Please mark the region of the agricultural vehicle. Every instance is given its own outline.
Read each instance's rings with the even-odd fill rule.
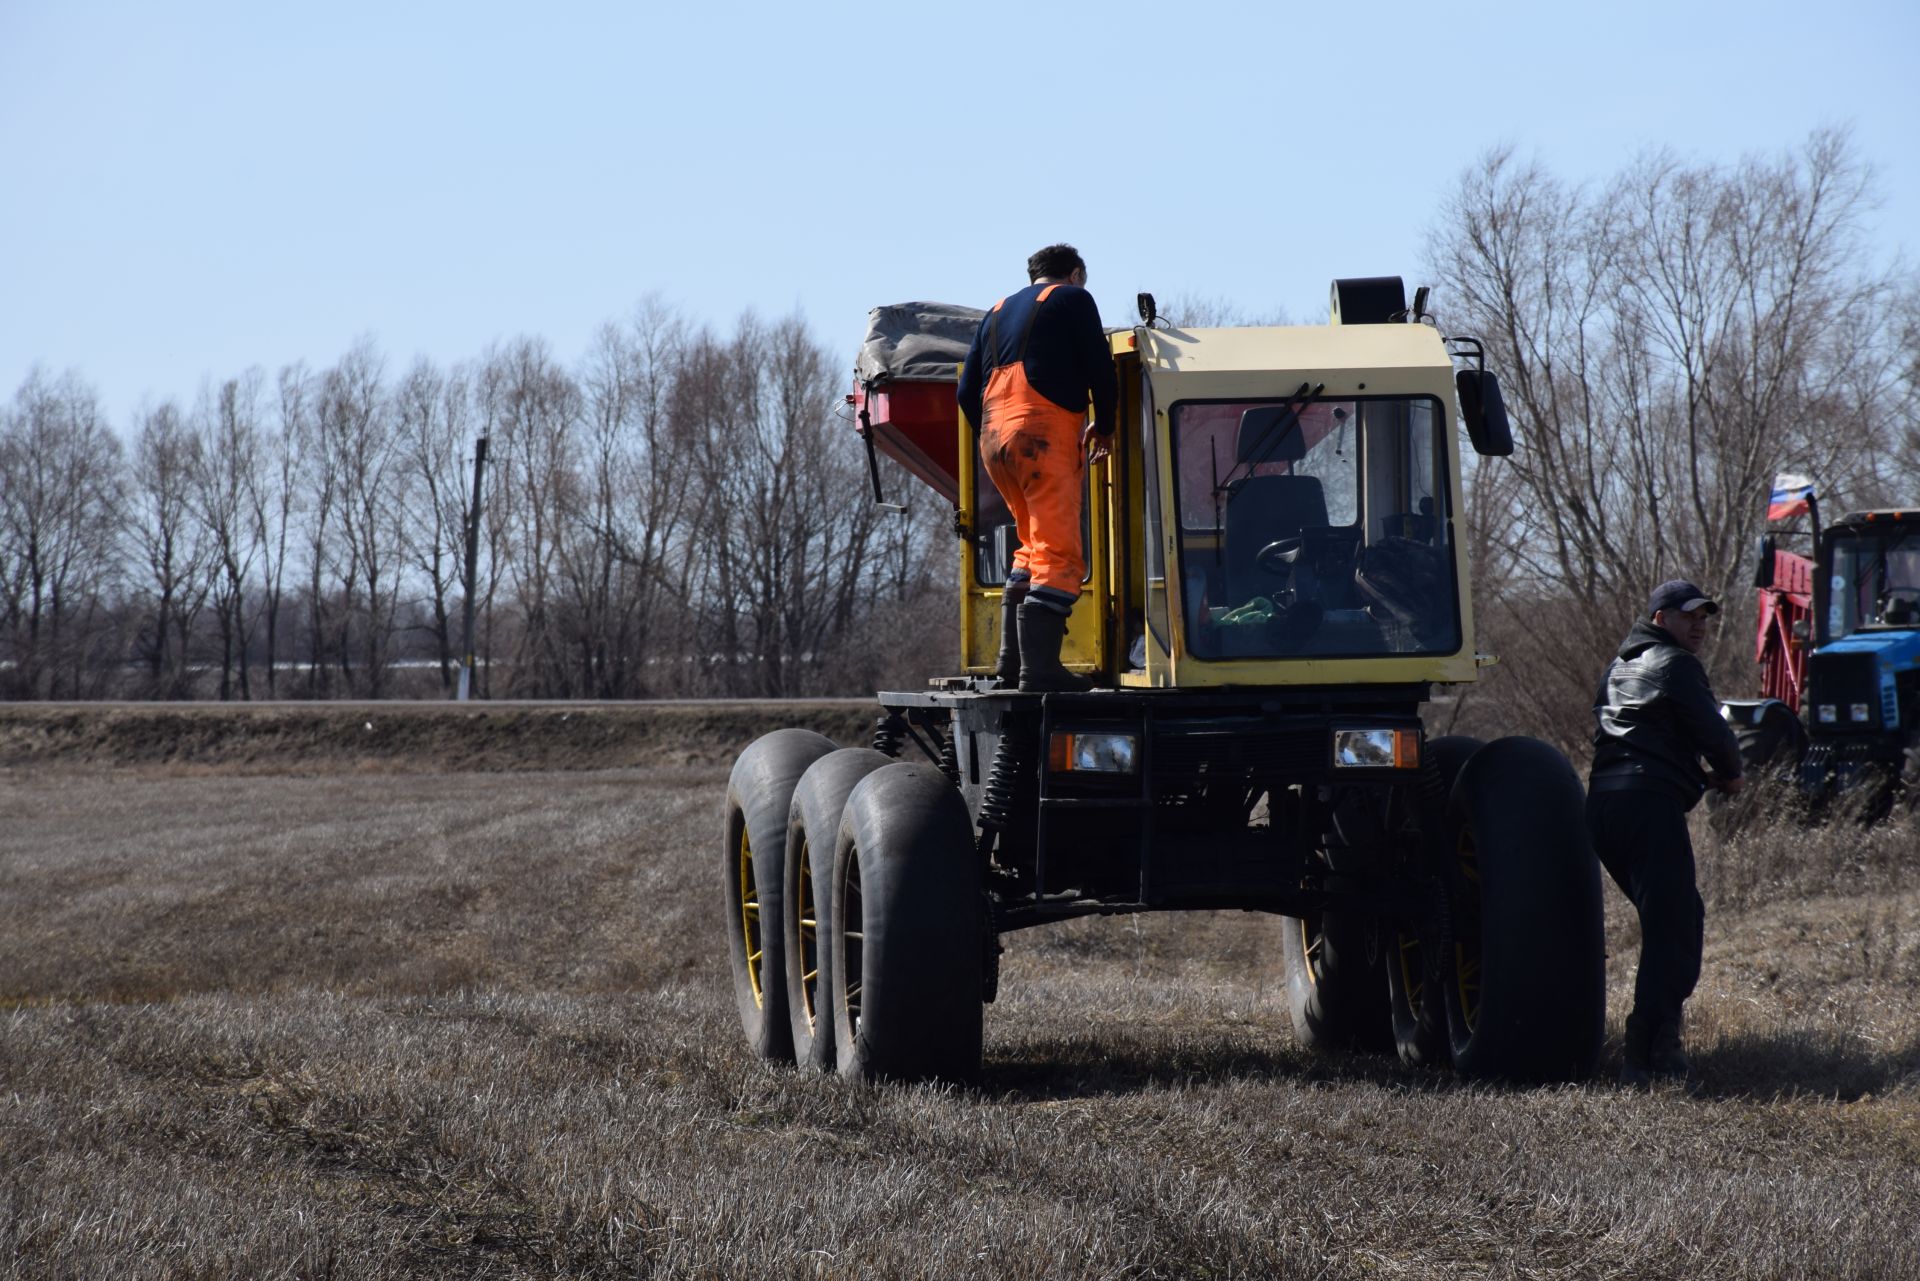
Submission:
[[[1853,512],[1817,534],[1812,557],[1781,549],[1773,534],[1761,539],[1755,582],[1759,593],[1759,635],[1755,654],[1762,667],[1762,699],[1725,701],[1723,713],[1734,727],[1750,769],[1792,763],[1802,793],[1819,800],[1864,785],[1876,792],[1869,809],[1882,808],[1896,786],[1912,782],[1920,759],[1920,509]],[[1819,530],[1817,504],[1810,513],[1811,528]]]
[[[859,1077],[973,1079],[982,1065],[983,1007],[998,991],[1000,938],[1013,931],[1084,916],[1199,909],[1277,913],[1296,1037],[1317,1050],[1378,1049],[1475,1076],[1566,1081],[1594,1070],[1605,1030],[1599,872],[1583,825],[1583,787],[1564,756],[1535,739],[1428,736],[1420,714],[1436,687],[1471,683],[1488,660],[1476,654],[1462,503],[1460,431],[1483,456],[1512,452],[1505,410],[1477,340],[1444,337],[1396,277],[1336,282],[1327,326],[1182,329],[1165,324],[1141,295],[1142,325],[1108,335],[1122,396],[1110,458],[1086,469],[1087,573],[1061,658],[1098,682],[1091,692],[1031,693],[996,685],[999,608],[1014,532],[955,405],[955,374],[981,312],[921,304],[878,309],[852,401],[865,438],[953,503],[959,542],[960,667],[919,689],[883,692],[872,744],[845,748],[799,728],[769,733],[740,755],[728,784],[723,862],[732,975],[740,1016],[755,1052]]]

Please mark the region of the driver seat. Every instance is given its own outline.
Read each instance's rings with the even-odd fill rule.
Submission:
[[[1225,511],[1225,536],[1226,604],[1239,606],[1257,595],[1270,595],[1287,585],[1285,580],[1262,569],[1256,561],[1261,548],[1278,539],[1300,536],[1305,529],[1325,529],[1329,522],[1323,486],[1317,476],[1277,474],[1249,476],[1231,497]]]

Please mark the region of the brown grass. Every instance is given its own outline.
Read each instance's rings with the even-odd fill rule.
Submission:
[[[880,710],[865,699],[774,700],[598,703],[454,702],[105,703],[83,704],[0,703],[0,768],[114,768],[182,774],[371,771],[523,771],[531,769],[587,769],[729,763],[736,746],[783,724],[810,727],[841,741],[865,741]]]
[[[1708,961],[1689,1032],[1708,1096],[1469,1086],[1384,1061],[1306,1056],[1288,1034],[1276,921],[1237,912],[1085,922],[1012,936],[978,1090],[859,1088],[749,1060],[730,1005],[717,917],[717,814],[724,769],[700,767],[521,773],[314,771],[297,774],[34,768],[0,773],[0,1277],[1915,1277],[1920,1265],[1920,896],[1908,869],[1914,830],[1779,829],[1698,838],[1710,907]],[[1617,897],[1608,900],[1614,1025],[1624,1011],[1637,932]]]

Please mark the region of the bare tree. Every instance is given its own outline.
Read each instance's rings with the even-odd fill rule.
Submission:
[[[334,564],[342,601],[337,656],[343,674],[352,686],[352,634],[357,625],[359,635],[360,691],[376,699],[386,693],[390,653],[398,607],[405,532],[401,486],[404,474],[397,465],[397,449],[388,421],[383,382],[383,361],[369,340],[362,339],[320,378],[315,418],[336,479],[341,538],[346,552]]]
[[[471,447],[472,417],[467,373],[460,367],[445,375],[423,356],[394,389],[394,410],[407,478],[410,563],[425,577],[429,626],[444,690],[451,690],[454,680],[455,639],[452,631],[455,589],[471,590],[464,580],[465,525],[471,500],[470,461],[465,452]]]
[[[256,619],[246,610],[247,589],[257,563],[265,550],[265,532],[261,527],[262,489],[266,482],[260,419],[263,376],[256,368],[237,379],[226,380],[210,395],[204,394],[196,415],[199,444],[194,453],[192,482],[195,510],[208,535],[215,571],[210,587],[221,641],[220,699],[252,698],[248,655]]]
[[[300,492],[299,509],[302,549],[305,556],[303,591],[306,597],[307,691],[312,697],[331,693],[333,684],[329,644],[343,667],[349,663],[339,636],[345,630],[348,601],[335,600],[328,589],[334,580],[352,582],[356,567],[350,542],[339,535],[343,463],[340,452],[335,449],[321,411],[321,378],[303,379],[293,391],[301,410],[296,419],[300,433],[292,440]],[[283,370],[282,399],[284,417],[289,387]]]
[[[858,595],[844,627],[825,649],[812,688],[814,692],[856,694],[906,683],[917,685],[929,674],[929,661],[958,663],[959,610],[956,583],[964,543],[955,536],[953,508],[922,487],[889,459],[880,459],[884,492],[908,509],[902,513],[874,513],[874,529],[862,563],[853,567]],[[868,506],[863,491],[845,496],[850,505]],[[840,448],[853,439],[852,427],[842,424]]]
[[[193,510],[194,475],[202,446],[174,404],[168,401],[141,415],[129,488],[128,533],[139,563],[141,593],[149,601],[136,643],[148,671],[147,694],[162,698],[185,698],[193,695],[188,666],[194,629],[208,597],[216,556],[205,526]]]
[[[688,339],[685,323],[658,298],[647,298],[635,311],[628,326],[628,406],[633,434],[629,483],[614,526],[614,544],[634,586],[629,608],[634,622],[628,642],[633,654],[631,668],[644,669],[662,655],[683,656],[701,640],[690,611],[695,551],[691,515],[699,507],[700,495],[688,481],[690,466],[686,435],[675,428],[671,405]],[[658,677],[636,677],[633,692],[641,695],[661,687]],[[677,692],[680,672],[666,677],[666,692]]]
[[[636,621],[630,611],[632,565],[620,552],[618,528],[631,484],[633,422],[637,400],[638,354],[621,328],[608,323],[598,330],[579,379],[582,398],[581,464],[568,526],[559,542],[557,562],[565,597],[562,612],[575,670],[567,692],[603,697],[627,696],[637,675],[629,666],[628,628]]]
[[[121,447],[103,419],[96,390],[73,371],[55,380],[36,367],[18,389],[11,409],[0,412],[0,603],[0,656],[12,665],[0,669],[0,685],[18,698],[81,697],[97,687],[110,640],[94,628],[117,573],[119,516],[124,481]]]
[[[755,394],[745,386],[753,373],[751,362],[743,359],[745,342],[724,343],[705,328],[689,337],[677,366],[668,407],[686,485],[694,494],[685,557],[688,588],[686,607],[694,616],[687,620],[683,693],[713,690],[734,693],[744,684],[739,670],[745,656],[740,613],[742,557],[732,541],[741,516],[737,510],[749,500],[738,478],[740,453],[747,445],[737,424],[751,418],[742,408]]]
[[[516,684],[525,693],[542,696],[562,690],[566,681],[565,640],[555,613],[554,582],[570,512],[578,508],[576,476],[571,457],[582,409],[578,385],[553,359],[543,340],[521,339],[490,354],[480,386],[489,398],[488,416],[498,423],[495,505],[507,520],[511,544],[508,570],[519,609],[519,634],[513,657]]]
[[[863,481],[855,439],[833,417],[839,398],[831,360],[796,317],[769,327],[748,315],[726,345],[704,334],[691,343],[675,391],[677,423],[692,444],[691,465],[705,503],[697,516],[700,574],[694,585],[715,642],[711,672],[727,692],[785,696],[810,688],[863,602],[861,585],[879,514],[861,498]]]
[[[1515,642],[1508,694],[1534,728],[1572,741],[1585,737],[1583,709],[1601,661],[1653,583],[1684,574],[1739,607],[1710,656],[1728,682],[1738,682],[1748,661],[1744,585],[1771,475],[1788,466],[1813,470],[1829,492],[1869,488],[1884,446],[1883,406],[1898,397],[1888,317],[1898,278],[1869,268],[1859,229],[1870,186],[1843,133],[1817,132],[1797,154],[1730,167],[1684,165],[1665,153],[1648,156],[1596,193],[1565,186],[1542,168],[1496,150],[1465,175],[1429,238],[1444,326],[1484,337],[1504,384],[1520,447],[1512,460],[1476,470],[1471,536],[1494,592],[1480,598],[1490,634]],[[1525,644],[1545,613],[1581,643]]]
[[[277,430],[264,438],[264,457],[259,483],[254,492],[252,520],[261,551],[261,615],[264,621],[268,692],[270,699],[279,695],[278,672],[282,606],[290,540],[293,536],[300,479],[301,442],[312,434],[307,419],[308,378],[303,365],[297,363],[280,369],[276,382],[278,417]]]
[[[668,396],[682,342],[681,325],[665,307],[650,299],[636,312],[630,327],[602,326],[579,378],[583,398],[582,463],[567,537],[562,540],[559,563],[566,593],[564,613],[577,667],[572,688],[599,697],[633,697],[649,688],[648,666],[663,636],[683,638],[692,634],[673,617],[683,612],[687,564],[680,532],[690,498],[675,438],[668,429]]]

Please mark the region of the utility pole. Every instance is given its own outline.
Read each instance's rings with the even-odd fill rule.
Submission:
[[[488,437],[480,436],[476,443],[471,503],[467,514],[465,560],[465,593],[462,658],[457,695],[458,701],[468,701],[472,697],[475,672],[475,600],[477,588],[477,557],[484,468],[488,449]]]

